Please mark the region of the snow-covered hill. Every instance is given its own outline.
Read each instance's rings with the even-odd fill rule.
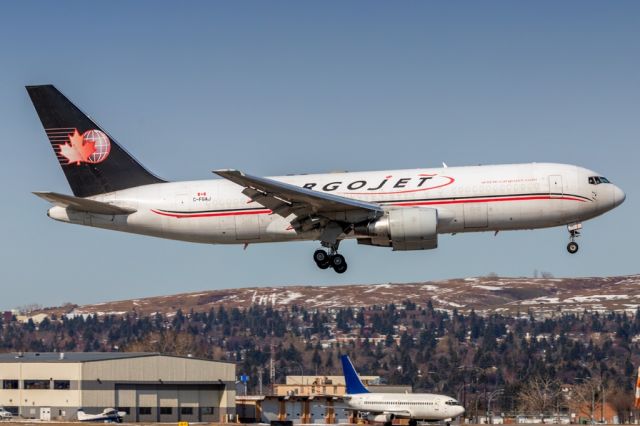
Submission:
[[[400,306],[406,299],[424,307],[430,299],[436,308],[469,312],[473,309],[479,314],[501,313],[506,315],[525,314],[531,310],[537,317],[564,312],[580,312],[584,310],[613,311],[635,311],[640,304],[640,275],[633,276],[550,279],[481,277],[417,283],[364,285],[294,286],[280,287],[263,287],[217,290],[102,303],[89,305],[46,309],[47,313],[79,315],[86,314],[122,314],[135,311],[138,315],[148,315],[157,312],[170,315],[181,309],[186,313],[190,311],[206,311],[219,306],[245,308],[254,305],[271,306],[276,309],[297,305],[310,309],[326,309],[344,307],[365,307],[393,303]]]

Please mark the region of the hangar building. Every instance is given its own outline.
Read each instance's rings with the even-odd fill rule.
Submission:
[[[0,354],[0,405],[17,416],[47,420],[76,419],[78,409],[83,408],[86,413],[99,413],[106,408],[116,408],[127,413],[123,421],[130,422],[144,421],[149,422],[201,421],[214,422],[226,421],[235,411],[235,365],[230,363],[152,353],[89,353],[10,353]]]

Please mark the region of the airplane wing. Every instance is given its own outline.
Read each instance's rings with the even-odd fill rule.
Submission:
[[[411,416],[411,412],[407,410],[385,410],[381,413],[386,414],[392,414],[398,416],[402,416],[409,417]]]
[[[33,194],[55,205],[76,210],[82,212],[110,215],[120,215],[133,213],[137,210],[133,209],[120,207],[110,204],[89,199],[51,192],[33,192]]]
[[[313,218],[324,218],[335,222],[354,223],[367,219],[371,219],[382,216],[384,212],[380,205],[315,191],[267,178],[248,175],[238,170],[215,170],[214,173],[245,188],[242,192],[253,201],[271,210],[274,213],[286,218],[293,214],[299,219],[291,221],[294,228],[302,227],[307,220],[313,223]]]

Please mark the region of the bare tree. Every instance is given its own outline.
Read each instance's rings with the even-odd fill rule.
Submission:
[[[525,413],[534,414],[546,414],[555,412],[562,401],[561,387],[558,380],[547,377],[534,376],[522,388],[517,397],[519,409]]]
[[[568,398],[570,410],[580,416],[588,416],[591,420],[593,422],[595,418],[595,412],[598,395],[597,395],[601,385],[600,380],[596,378],[589,378],[576,385],[571,388]]]

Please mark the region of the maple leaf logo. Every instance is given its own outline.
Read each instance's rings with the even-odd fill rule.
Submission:
[[[85,141],[83,135],[79,133],[76,128],[73,133],[68,135],[69,139],[69,142],[64,144],[59,145],[59,150],[61,155],[66,158],[68,162],[65,164],[74,164],[79,165],[84,162],[90,162],[89,157],[96,151],[95,142],[91,141]]]

